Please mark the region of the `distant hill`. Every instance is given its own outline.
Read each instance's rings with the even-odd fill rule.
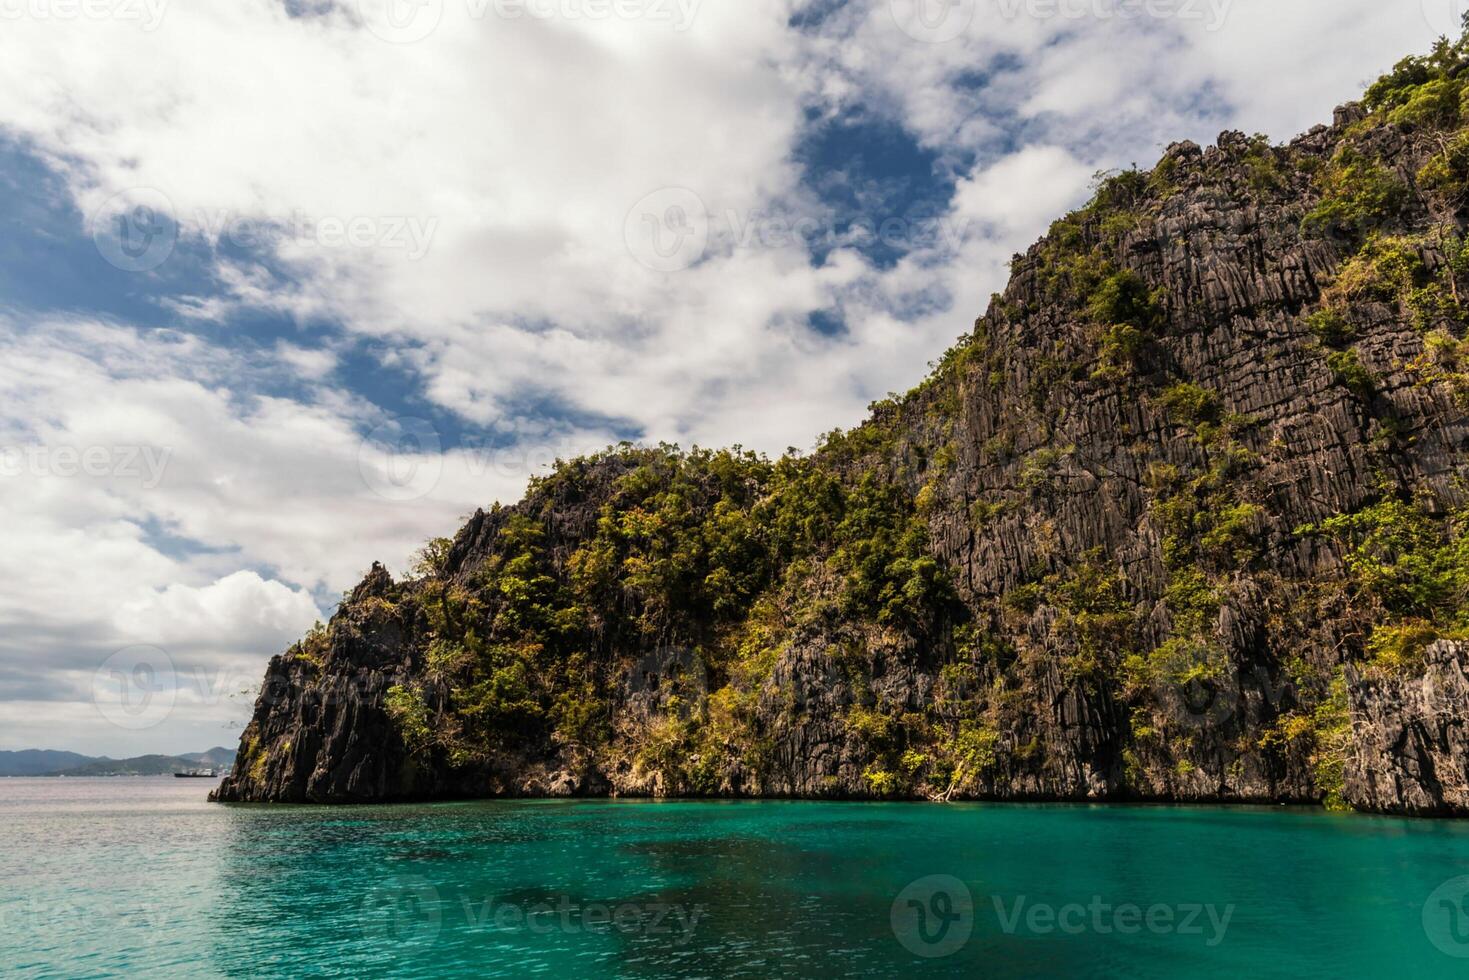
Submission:
[[[17,776],[155,776],[202,768],[226,769],[234,764],[235,750],[217,746],[203,752],[187,753],[176,756],[153,754],[118,760],[104,756],[94,757],[66,751],[42,750],[0,751],[0,777]]]
[[[93,757],[65,751],[31,749],[18,751],[0,751],[0,777],[11,776],[34,776],[45,775],[91,763],[107,761],[105,757]]]
[[[236,755],[236,750],[217,746],[204,752],[184,754],[178,757],[204,766],[228,767],[233,765]]]
[[[101,759],[87,761],[80,765],[46,773],[44,775],[75,777],[118,776],[146,776],[165,775],[199,768],[199,763],[184,757],[161,755],[145,755],[128,759],[119,760]]]

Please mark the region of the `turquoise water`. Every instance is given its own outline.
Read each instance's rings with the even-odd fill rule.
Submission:
[[[204,803],[207,781],[163,779],[0,780],[0,974],[28,976],[439,976],[456,971],[481,976],[981,976],[1457,976],[1469,970],[1469,824],[1394,820],[1291,810],[776,803],[508,802],[349,809],[226,807]]]

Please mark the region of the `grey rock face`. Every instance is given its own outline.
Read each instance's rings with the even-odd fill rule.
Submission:
[[[1469,644],[1444,641],[1431,645],[1426,655],[1426,671],[1420,676],[1367,679],[1354,671],[1350,674],[1353,744],[1346,771],[1346,795],[1361,809],[1422,815],[1469,815],[1469,735],[1466,731],[1469,701]]]

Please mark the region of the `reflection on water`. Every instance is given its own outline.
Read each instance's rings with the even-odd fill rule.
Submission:
[[[229,807],[206,804],[199,782],[143,779],[64,780],[0,779],[0,963],[22,975],[140,974],[152,976],[446,975],[662,976],[869,975],[1089,976],[1454,974],[1469,961],[1459,958],[1456,876],[1469,875],[1469,828],[1459,824],[1339,817],[1305,811],[1095,807],[1011,807],[777,803],[505,802],[369,808]]]

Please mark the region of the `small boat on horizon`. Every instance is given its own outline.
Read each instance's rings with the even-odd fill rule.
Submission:
[[[174,773],[175,778],[217,778],[219,774],[215,769],[211,768],[199,769],[180,771]]]

